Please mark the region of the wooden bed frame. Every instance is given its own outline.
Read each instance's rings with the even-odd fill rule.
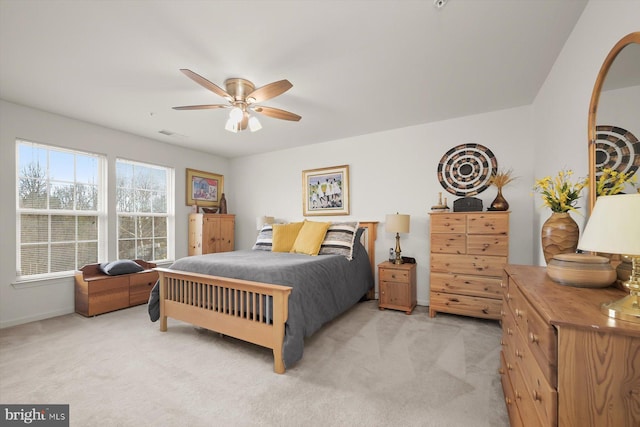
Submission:
[[[285,372],[282,351],[286,323],[288,316],[288,300],[292,287],[178,271],[164,268],[154,268],[159,273],[160,289],[160,331],[167,331],[167,318],[169,317],[268,348],[272,349],[274,357],[274,372],[281,374]],[[375,277],[375,246],[377,222],[360,222],[358,227],[366,229],[362,239],[368,254],[374,279]],[[375,294],[375,288],[366,295],[371,299]]]

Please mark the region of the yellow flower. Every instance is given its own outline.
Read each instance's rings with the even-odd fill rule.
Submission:
[[[635,188],[637,181],[637,174],[629,172],[626,173],[617,171],[610,168],[603,168],[601,174],[596,183],[596,192],[597,196],[606,195],[613,195],[622,192],[627,184],[628,184]]]
[[[561,170],[554,178],[547,176],[539,180],[535,180],[534,191],[541,194],[544,206],[548,207],[554,212],[565,212],[577,209],[575,206],[579,198],[581,192],[588,182],[588,178],[580,179],[574,183],[570,181],[573,174],[573,170]]]

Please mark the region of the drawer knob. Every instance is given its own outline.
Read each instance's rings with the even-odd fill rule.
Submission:
[[[511,328],[507,328],[507,334],[509,335],[513,335],[513,330]]]
[[[534,390],[533,395],[534,400],[537,401],[542,401],[542,397],[540,393],[536,390]]]
[[[509,363],[507,363],[507,368],[509,371],[513,371],[513,365]]]
[[[513,403],[511,398],[507,397],[505,397],[505,401],[506,405],[510,406]]]
[[[538,343],[539,341],[538,337],[532,332],[530,332],[529,335],[529,339],[531,342],[532,343]]]
[[[523,352],[518,349],[516,349],[515,352],[516,357],[521,358],[523,358]]]
[[[515,309],[515,313],[517,317],[522,318],[524,313],[523,311],[519,309]]]

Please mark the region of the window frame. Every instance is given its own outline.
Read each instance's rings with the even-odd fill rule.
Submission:
[[[77,246],[75,252],[74,269],[70,270],[51,272],[51,246],[61,242],[52,240],[51,231],[51,219],[55,216],[71,216],[77,218],[84,216],[97,217],[97,230],[96,242],[98,263],[106,257],[108,246],[108,216],[106,211],[108,191],[106,175],[107,169],[107,159],[106,155],[83,150],[73,149],[31,141],[23,138],[15,138],[15,185],[16,193],[15,197],[16,227],[16,283],[40,281],[73,275],[77,268],[83,267],[76,264],[78,251]],[[62,153],[93,158],[97,160],[97,181],[96,185],[97,189],[96,210],[84,210],[76,209],[74,200],[74,209],[56,209],[51,207],[48,202],[46,208],[20,207],[20,181],[23,177],[20,167],[20,148],[24,145],[39,149],[47,150],[46,181],[48,199],[52,182],[62,182],[51,177],[50,152]],[[26,274],[22,271],[22,251],[24,244],[22,237],[22,215],[42,215],[47,217],[48,224],[47,231],[48,235],[46,243],[47,249],[48,273]],[[77,164],[74,156],[74,178],[72,182],[74,186],[87,183],[77,181]],[[68,241],[77,245],[80,241],[76,230],[75,239]]]
[[[166,218],[166,258],[162,259],[145,259],[145,261],[156,263],[164,263],[169,262],[175,259],[175,171],[173,167],[130,159],[122,157],[115,158],[114,177],[114,198],[115,202],[112,211],[115,212],[115,252],[117,257],[119,257],[121,240],[120,233],[120,222],[123,217],[131,217],[136,218],[143,217]],[[117,200],[118,184],[118,164],[121,163],[153,169],[157,169],[165,171],[166,175],[165,186],[165,192],[166,212],[141,212],[133,211],[122,212],[118,210],[119,208]],[[138,240],[137,234],[133,239],[134,241]],[[136,251],[136,258],[139,258]]]

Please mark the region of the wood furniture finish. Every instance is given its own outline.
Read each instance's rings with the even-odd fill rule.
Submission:
[[[205,328],[249,342],[272,349],[274,357],[274,371],[279,374],[286,372],[282,357],[282,348],[285,331],[285,324],[288,318],[288,298],[292,289],[287,286],[219,277],[188,272],[156,268],[160,276],[160,331],[167,331],[167,318],[169,317]],[[360,222],[359,227],[367,229],[362,237],[365,248],[369,248],[368,253],[370,264],[374,267],[374,244],[377,222]],[[264,301],[271,301],[273,321],[268,324],[264,315]],[[231,294],[239,296],[231,302],[223,296]],[[256,310],[246,310],[246,307],[256,307]],[[212,301],[211,308],[206,301]]]
[[[189,241],[188,256],[233,251],[234,249],[234,237],[235,215],[227,214],[205,214],[193,213],[189,215],[189,226],[188,231]]]
[[[416,264],[396,264],[386,261],[378,264],[379,292],[379,310],[390,309],[406,311],[406,314],[411,314],[417,303],[416,270]]]
[[[511,426],[586,426],[637,427],[640,423],[640,324],[609,318],[600,312],[601,303],[621,298],[624,292],[615,288],[594,289],[570,287],[558,284],[549,278],[545,267],[506,265],[502,284],[504,301],[502,323],[501,379]]]
[[[500,283],[504,265],[508,262],[509,242],[509,212],[431,212],[430,239],[431,252],[430,257],[430,295],[429,316],[434,318],[437,312],[444,312],[488,319],[499,319],[502,302]]]
[[[143,260],[133,260],[146,270],[136,273],[113,276],[106,275],[100,268],[98,264],[87,264],[75,273],[75,312],[87,316],[92,316],[120,309],[147,303],[152,289],[159,277],[158,273],[150,269],[156,268],[156,264],[147,262]]]

